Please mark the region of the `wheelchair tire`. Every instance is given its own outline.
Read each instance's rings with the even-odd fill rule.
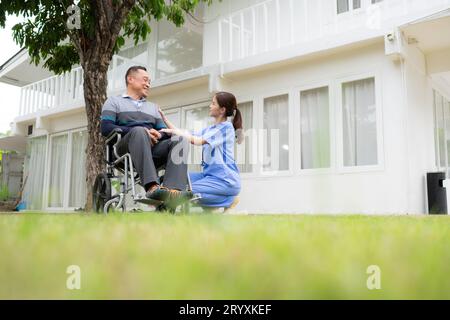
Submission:
[[[103,210],[103,213],[108,214],[112,212],[117,212],[117,206],[119,203],[120,202],[119,197],[116,197],[111,199],[105,203],[106,209],[106,211],[104,207],[102,210]],[[124,212],[125,207],[121,207],[121,212]]]
[[[93,209],[98,213],[103,213],[104,207],[107,201],[111,200],[111,181],[106,173],[101,173],[96,177],[93,189]]]

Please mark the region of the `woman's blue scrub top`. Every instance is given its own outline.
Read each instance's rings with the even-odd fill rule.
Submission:
[[[235,162],[234,157],[235,131],[233,125],[228,121],[210,126],[204,129],[198,134],[193,134],[201,137],[208,143],[203,145],[202,156],[202,160],[203,174],[206,176],[212,176],[226,183],[228,187],[240,189],[241,183],[240,181],[239,170]]]

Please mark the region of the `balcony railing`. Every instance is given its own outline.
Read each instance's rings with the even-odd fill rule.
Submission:
[[[61,75],[51,77],[31,84],[21,88],[21,97],[19,111],[19,116],[31,114],[39,111],[51,109],[57,107],[76,105],[80,106],[84,104],[83,77],[83,71],[81,67],[77,67],[68,72]],[[108,73],[108,92],[115,91],[125,88],[125,83],[124,76],[127,69],[133,65],[139,64],[132,60],[115,55],[113,58]]]
[[[364,28],[371,29],[380,29],[385,26],[386,22],[394,18],[415,14],[426,13],[435,8],[450,6],[450,0],[386,0],[373,4],[371,0],[361,0],[361,8],[355,10],[350,7],[348,12],[337,14],[337,0],[268,0],[229,14],[218,21],[219,59],[221,63],[233,61],[299,43],[321,38],[325,35],[329,36]]]

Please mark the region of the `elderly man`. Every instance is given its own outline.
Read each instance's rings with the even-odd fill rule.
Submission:
[[[158,131],[166,127],[162,119],[157,105],[146,100],[149,93],[150,83],[150,77],[145,67],[139,66],[134,66],[128,69],[125,78],[127,90],[123,95],[108,98],[103,107],[101,117],[101,130],[103,135],[107,136],[116,128],[122,129],[124,136],[118,146],[119,154],[130,153],[135,167],[141,179],[141,184],[145,188],[147,198],[158,200],[163,200],[181,197],[187,185],[187,161],[173,161],[178,157],[183,157],[184,146],[175,149],[177,153],[181,150],[179,154],[172,156],[172,152],[177,144],[183,141],[171,139],[167,134]],[[164,187],[160,186],[156,169],[165,165]]]

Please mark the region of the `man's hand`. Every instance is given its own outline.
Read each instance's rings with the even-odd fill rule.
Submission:
[[[160,138],[161,138],[161,134],[157,131],[158,130],[152,129],[147,130],[147,131],[150,137],[152,144],[152,146],[157,144],[158,143]]]

